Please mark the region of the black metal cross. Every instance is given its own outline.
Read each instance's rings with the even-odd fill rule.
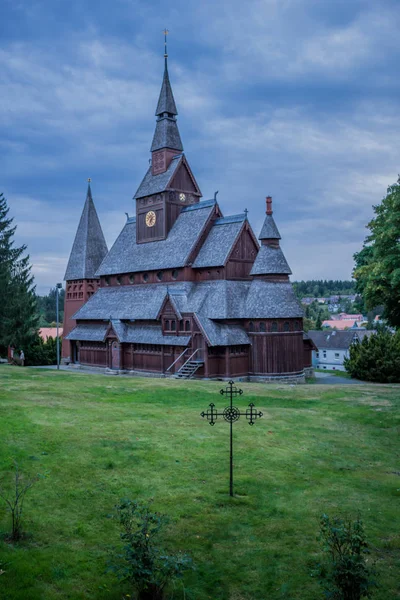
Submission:
[[[215,404],[211,403],[206,411],[201,412],[201,416],[207,420],[211,426],[215,425],[216,421],[219,416],[223,416],[224,420],[230,423],[230,496],[233,496],[233,422],[239,420],[240,416],[245,416],[248,421],[249,425],[254,425],[256,419],[263,416],[262,412],[256,410],[254,404],[251,402],[245,412],[241,412],[237,407],[233,406],[233,397],[239,396],[243,394],[243,390],[236,387],[233,381],[229,381],[228,386],[224,389],[219,390],[221,395],[227,395],[230,399],[230,405],[220,412],[215,408]]]

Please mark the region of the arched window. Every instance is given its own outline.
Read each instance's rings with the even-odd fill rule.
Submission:
[[[286,332],[290,331],[290,323],[287,321],[285,321],[284,324],[284,331]]]
[[[273,321],[271,327],[271,331],[273,332],[277,332],[278,330],[278,323],[275,321]]]
[[[176,269],[172,271],[172,279],[176,280],[177,279],[179,274],[179,270]]]
[[[299,321],[296,320],[294,323],[294,330],[296,331],[300,330],[300,325]]]
[[[170,329],[170,322],[167,318],[167,320],[165,320],[165,330],[169,331]]]
[[[116,279],[117,284],[120,285],[122,284],[122,278],[121,276],[117,276]]]
[[[105,277],[105,285],[109,286],[110,284],[110,279],[109,277]]]
[[[254,324],[251,320],[249,323],[249,332],[254,332],[255,328],[254,329]]]
[[[181,320],[179,322],[179,331],[182,332],[184,331],[184,322],[185,321]]]
[[[163,278],[163,273],[164,272],[161,271],[157,272],[157,277],[158,281],[161,281]]]
[[[266,332],[266,326],[265,322],[260,322],[259,327],[259,331],[262,332]]]
[[[190,320],[186,320],[185,323],[185,330],[186,332],[190,332],[191,328]]]
[[[143,277],[143,281],[146,282],[147,282],[149,278],[149,274],[148,273],[144,273],[142,277]]]
[[[176,331],[176,320],[172,320],[171,323],[171,329],[172,331]]]
[[[135,279],[135,278],[134,274],[130,274],[129,278],[129,282],[132,284],[134,283]]]

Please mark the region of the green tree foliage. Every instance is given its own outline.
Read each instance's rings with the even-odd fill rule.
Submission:
[[[7,346],[11,345],[17,348],[22,348],[25,352],[33,341],[37,332],[38,320],[33,276],[31,274],[31,267],[29,263],[29,256],[25,254],[27,246],[15,247],[13,238],[17,227],[13,226],[13,219],[8,217],[9,209],[3,194],[0,194],[0,326],[0,353],[5,353]]]
[[[56,322],[56,287],[49,289],[49,294],[45,296],[37,296],[37,301],[38,309],[40,316],[40,325],[45,327],[46,326],[50,326],[51,324]],[[59,293],[59,323],[63,323],[64,313],[64,308],[65,290],[60,288]]]
[[[57,363],[56,338],[49,337],[45,342],[39,335],[36,335],[31,345],[27,349],[25,353],[26,360],[25,361],[25,366],[43,365],[41,366],[49,365],[53,365]],[[61,351],[61,337],[60,339],[60,353]]]
[[[374,206],[375,217],[367,226],[371,233],[366,239],[362,250],[354,255],[355,265],[353,275],[357,283],[357,291],[363,295],[367,309],[371,310],[378,305],[383,305],[384,309],[382,316],[393,326],[400,327],[400,176],[397,182],[388,188],[386,196],[379,205]]]
[[[332,600],[360,600],[364,598],[371,598],[373,590],[377,585],[374,578],[376,574],[375,569],[367,563],[367,557],[370,553],[362,521],[359,517],[355,520],[336,518],[331,519],[326,515],[322,515],[320,522],[320,536],[325,554],[325,558],[315,573],[324,589],[325,597]]]
[[[344,359],[344,365],[346,369],[352,377],[363,380],[380,383],[400,383],[400,330],[393,334],[388,330],[381,329],[369,337],[365,337],[360,344],[352,344],[349,350],[349,357]]]

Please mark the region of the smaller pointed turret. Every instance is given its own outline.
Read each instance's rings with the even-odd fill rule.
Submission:
[[[262,229],[259,238],[261,242],[261,246],[258,253],[250,274],[254,276],[273,277],[279,276],[288,279],[288,275],[292,273],[280,246],[280,242],[281,236],[273,218],[272,203],[272,197],[267,195],[266,202],[266,215]]]
[[[259,238],[263,245],[268,244],[273,242],[279,246],[279,241],[281,238],[279,231],[276,225],[273,217],[272,202],[272,197],[267,195],[266,202],[266,216]]]

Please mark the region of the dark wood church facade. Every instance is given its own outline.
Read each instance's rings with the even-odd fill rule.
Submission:
[[[66,285],[63,354],[64,362],[136,373],[211,378],[241,377],[251,379],[304,378],[304,368],[311,365],[311,345],[303,335],[303,312],[294,294],[289,278],[291,272],[280,246],[280,235],[273,218],[271,197],[267,198],[265,220],[258,241],[247,219],[247,213],[230,216],[223,215],[216,199],[201,201],[201,192],[184,153],[176,119],[177,112],[165,60],[165,71],[156,113],[157,121],[151,149],[151,163],[135,195],[136,215],[128,218],[112,248],[108,251],[93,201],[90,185],[65,275]]]

